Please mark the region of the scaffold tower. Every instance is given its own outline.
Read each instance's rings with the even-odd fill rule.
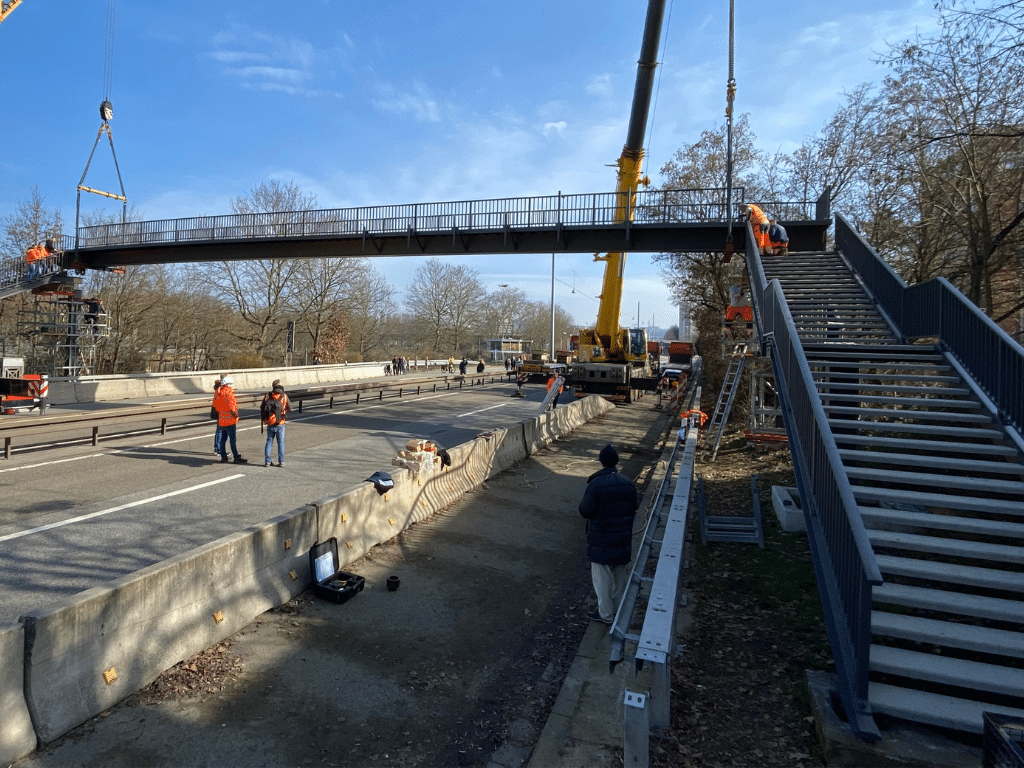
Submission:
[[[76,293],[71,295],[60,293],[38,295],[30,306],[19,312],[18,328],[20,337],[27,339],[26,369],[36,373],[45,373],[57,377],[78,377],[94,374],[97,357],[97,348],[109,334],[108,316],[94,300],[80,298]]]

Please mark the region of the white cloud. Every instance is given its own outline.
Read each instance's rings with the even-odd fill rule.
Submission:
[[[614,92],[611,82],[611,76],[607,74],[593,76],[585,87],[585,91],[590,94],[602,98],[610,98]]]
[[[545,123],[542,127],[542,132],[545,136],[549,136],[553,133],[558,134],[560,137],[567,126],[566,121],[562,121]]]
[[[410,115],[418,122],[441,122],[440,110],[437,103],[424,85],[415,82],[413,92],[399,92],[389,84],[382,84],[377,87],[378,96],[373,99],[373,104],[380,109],[402,116]]]

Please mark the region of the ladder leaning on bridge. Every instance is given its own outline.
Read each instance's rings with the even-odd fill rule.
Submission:
[[[705,436],[705,453],[704,460],[709,463],[715,460],[742,373],[745,363],[748,345],[745,341],[734,345],[729,364],[712,418]]]

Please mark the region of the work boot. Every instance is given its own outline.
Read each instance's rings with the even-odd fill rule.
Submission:
[[[241,464],[248,463],[248,460],[240,456],[236,456],[234,460],[234,464],[235,463]]]

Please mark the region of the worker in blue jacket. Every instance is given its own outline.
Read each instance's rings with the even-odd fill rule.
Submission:
[[[592,564],[592,579],[598,603],[598,610],[587,614],[588,620],[611,624],[628,581],[634,519],[640,502],[633,482],[617,472],[618,454],[610,443],[600,451],[599,458],[603,468],[588,478],[588,484],[578,510],[587,521],[587,556]]]

